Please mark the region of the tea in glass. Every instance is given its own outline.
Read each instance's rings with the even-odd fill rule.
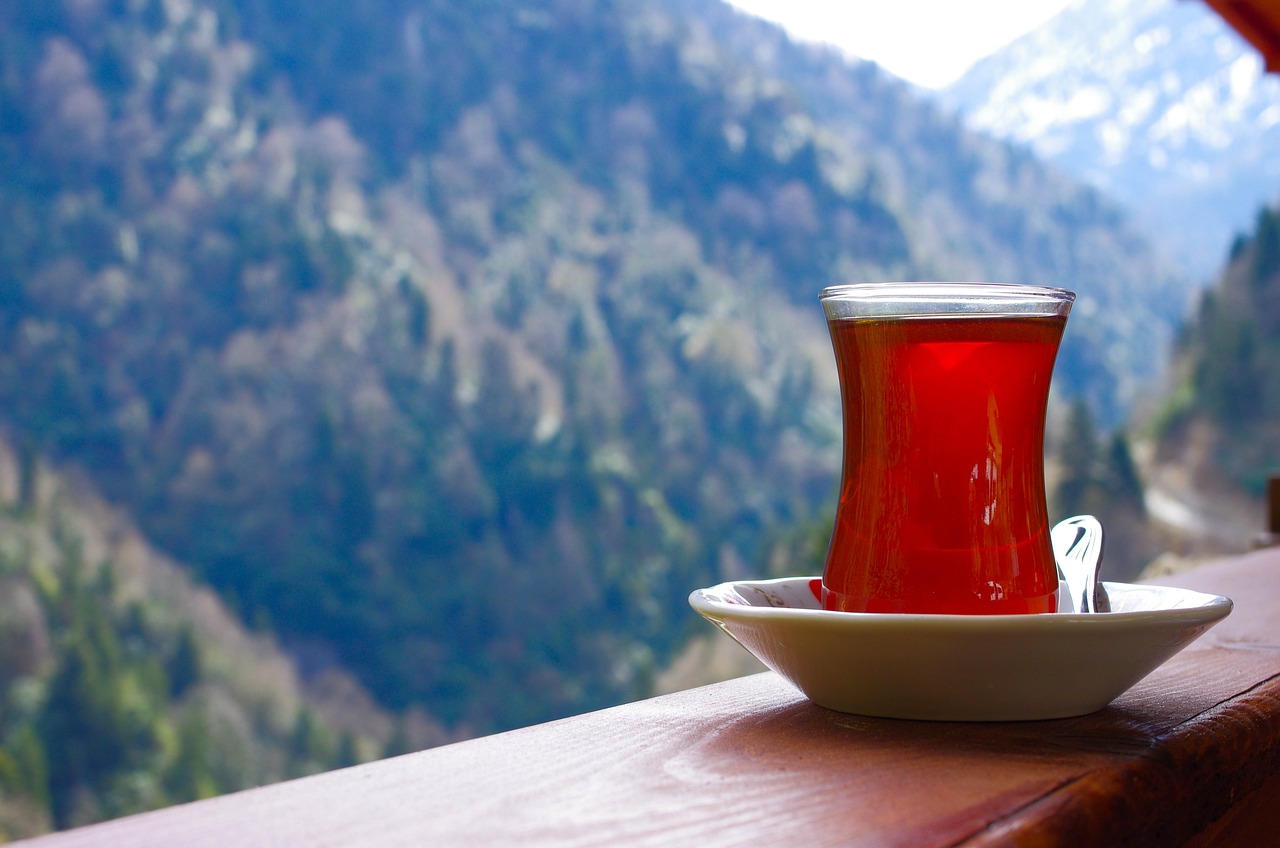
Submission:
[[[1074,294],[1060,289],[988,284],[884,284],[833,286],[820,295],[832,338],[842,394],[843,463],[839,501],[822,583],[823,607],[834,610],[892,613],[997,614],[1052,612],[1056,607],[1057,573],[1050,542],[1043,467],[1045,417],[1053,367]]]

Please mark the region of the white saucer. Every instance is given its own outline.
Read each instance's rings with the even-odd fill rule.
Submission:
[[[810,586],[816,578],[785,578],[774,580],[731,582],[692,592],[689,604],[819,705],[839,711],[873,716],[933,720],[1033,720],[1083,715],[1102,708],[1230,613],[1233,601],[1225,597],[1161,586],[1105,583],[1113,612],[1010,615],[934,615],[853,613],[822,610]]]

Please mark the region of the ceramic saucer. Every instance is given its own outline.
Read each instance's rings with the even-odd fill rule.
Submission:
[[[1083,715],[1102,708],[1230,613],[1231,599],[1177,588],[1107,582],[1112,612],[1009,615],[950,615],[849,613],[822,610],[812,588],[817,578],[787,578],[771,580],[730,582],[692,592],[690,605],[819,705],[839,711],[873,716],[933,720],[1033,720]]]

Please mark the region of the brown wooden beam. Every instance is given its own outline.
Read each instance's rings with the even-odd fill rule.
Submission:
[[[1280,72],[1280,4],[1273,0],[1206,0],[1204,1],[1262,54],[1267,72]]]

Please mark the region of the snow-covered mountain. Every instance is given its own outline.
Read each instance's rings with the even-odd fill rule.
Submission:
[[[1131,207],[1137,218],[1194,275],[1204,279],[1220,266],[1235,234],[1249,228],[1261,205],[1275,200],[1280,190],[1280,75],[1265,75],[1257,53],[1200,0],[1078,0],[1050,22],[984,60],[938,97],[978,130],[1031,146],[1038,154]]]

